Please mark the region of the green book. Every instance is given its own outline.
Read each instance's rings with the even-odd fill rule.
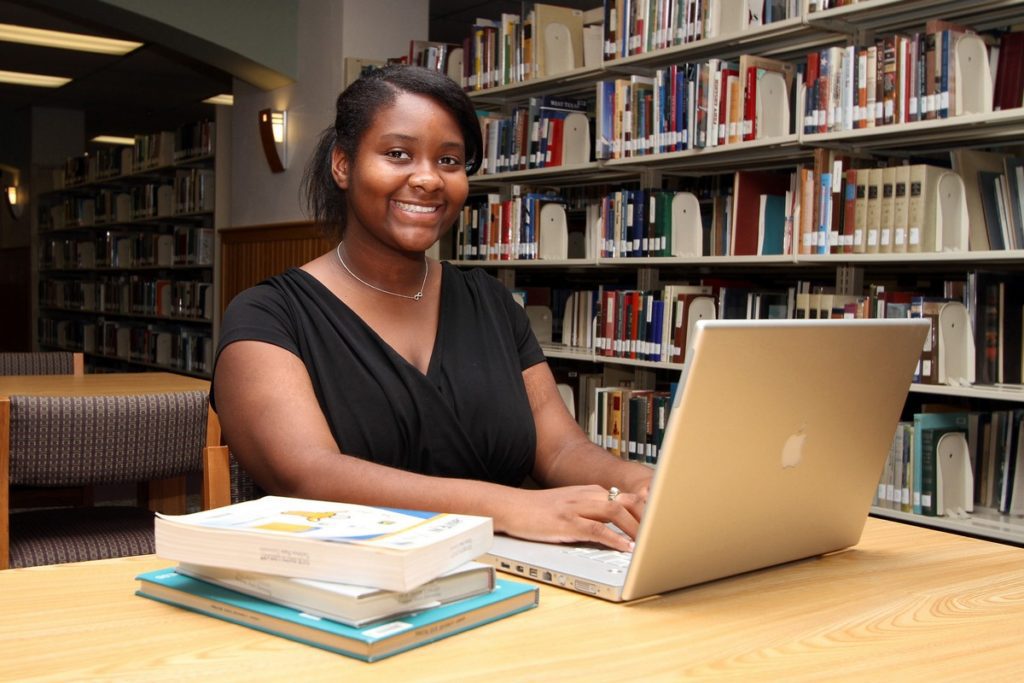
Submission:
[[[528,584],[499,578],[492,592],[360,627],[349,626],[185,576],[170,568],[140,574],[137,595],[369,662],[376,661],[535,607],[539,599],[539,588]]]
[[[913,487],[913,513],[931,516],[936,516],[937,484],[937,466],[935,456],[935,449],[941,436],[945,433],[955,431],[968,432],[968,414],[959,412],[915,413],[914,420]]]

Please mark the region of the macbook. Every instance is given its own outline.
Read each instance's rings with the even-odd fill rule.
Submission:
[[[927,320],[710,320],[697,322],[692,355],[681,376],[669,417],[647,504],[632,553],[622,553],[595,546],[575,546],[533,542],[497,535],[490,553],[483,558],[501,570],[614,601],[627,601],[853,546],[859,540],[929,327]]]

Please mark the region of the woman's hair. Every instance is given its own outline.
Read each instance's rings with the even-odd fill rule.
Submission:
[[[357,79],[339,95],[336,102],[336,117],[334,123],[322,132],[313,156],[305,170],[302,183],[308,210],[328,238],[341,239],[346,227],[346,194],[335,182],[331,171],[333,151],[336,147],[354,160],[363,135],[372,124],[378,112],[394,103],[399,94],[407,93],[427,96],[449,111],[456,120],[464,141],[467,175],[473,174],[480,167],[482,148],[481,129],[472,103],[459,85],[441,73],[420,67],[403,65],[389,65],[373,71]]]

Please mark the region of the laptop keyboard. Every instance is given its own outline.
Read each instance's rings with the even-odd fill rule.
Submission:
[[[566,548],[563,552],[578,558],[583,558],[589,561],[597,562],[619,570],[623,571],[627,568],[631,561],[632,553],[612,550],[606,548],[596,547],[575,546],[575,547]]]

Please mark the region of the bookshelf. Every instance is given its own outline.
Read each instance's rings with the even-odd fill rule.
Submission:
[[[208,378],[212,369],[214,300],[215,123],[203,120],[168,131],[135,136],[134,145],[107,149],[69,159],[63,168],[53,169],[53,190],[40,194],[37,221],[37,340],[39,348],[83,351],[94,369],[159,369]]]
[[[442,245],[442,254],[460,266],[488,268],[511,288],[524,290],[628,288],[655,290],[669,282],[740,281],[768,289],[794,287],[803,281],[838,286],[851,280],[862,288],[870,283],[941,297],[944,282],[964,282],[973,272],[998,273],[1009,286],[1024,282],[1024,248],[922,252],[855,253],[825,246],[826,253],[800,253],[798,246],[778,255],[608,256],[599,251],[593,212],[587,213],[586,204],[617,188],[694,190],[706,212],[714,199],[699,193],[699,189],[723,187],[737,170],[792,170],[813,164],[817,149],[855,159],[855,166],[913,163],[950,165],[950,149],[981,147],[1019,155],[1024,133],[1024,107],[929,118],[906,115],[907,121],[810,133],[801,125],[808,95],[804,79],[809,53],[835,46],[866,45],[887,34],[924,32],[925,23],[936,18],[963,24],[987,36],[989,50],[998,43],[998,29],[1021,30],[1024,14],[1023,0],[981,0],[969,3],[941,0],[865,0],[844,4],[807,0],[789,5],[797,12],[778,21],[726,35],[702,36],[676,44],[632,50],[609,45],[607,31],[603,62],[517,82],[496,81],[486,88],[466,87],[478,107],[512,118],[517,110],[544,96],[595,98],[595,86],[603,80],[648,77],[669,66],[712,59],[732,61],[749,54],[786,61],[799,67],[789,98],[792,112],[789,134],[719,145],[599,159],[569,165],[534,167],[480,175],[471,179],[471,195],[509,201],[540,188],[566,194],[571,234],[578,238],[565,259],[503,258],[499,252],[485,259],[468,253],[458,232],[452,245]],[[563,372],[631,378],[637,388],[663,387],[677,378],[682,363],[603,355],[595,347],[592,333],[583,344],[545,343],[545,353]],[[948,404],[961,410],[1014,412],[1024,410],[1024,391],[1019,383],[975,383],[971,385],[913,384],[905,408],[908,417],[927,404]],[[872,512],[881,516],[1019,544],[1024,540],[1024,518],[977,506],[969,519],[931,517],[878,506]],[[651,1],[652,13],[666,4]]]

